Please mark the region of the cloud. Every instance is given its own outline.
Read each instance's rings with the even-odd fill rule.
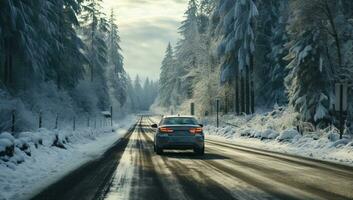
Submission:
[[[157,80],[159,76],[160,67],[168,41],[175,44],[179,36],[177,30],[183,17],[183,15],[187,5],[187,0],[112,0],[104,0],[104,6],[108,11],[111,7],[116,11],[117,15],[120,34],[122,41],[121,45],[123,49],[123,53],[125,60],[125,69],[133,77],[138,74],[144,77],[148,77],[152,79]]]
[[[134,75],[136,74],[140,74],[143,76],[147,76],[151,78],[156,79],[159,72],[160,65],[163,58],[166,46],[169,41],[175,43],[178,37],[178,35],[175,29],[178,25],[178,21],[174,20],[158,19],[153,20],[146,20],[134,23],[124,28],[126,30],[120,34],[123,40],[122,46],[125,57],[126,70]]]

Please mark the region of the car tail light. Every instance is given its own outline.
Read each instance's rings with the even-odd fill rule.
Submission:
[[[159,130],[160,132],[165,133],[172,133],[173,131],[173,129],[166,127],[160,127]]]
[[[189,132],[193,134],[197,134],[202,133],[203,129],[200,127],[196,128],[193,128],[189,129]]]

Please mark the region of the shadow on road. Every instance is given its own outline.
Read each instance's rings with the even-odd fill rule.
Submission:
[[[185,152],[165,151],[161,156],[173,158],[184,159],[189,159],[206,160],[222,160],[229,159],[231,158],[222,155],[211,153],[206,153],[202,156],[197,155],[192,152]]]

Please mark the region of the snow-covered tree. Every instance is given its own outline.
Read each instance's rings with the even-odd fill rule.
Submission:
[[[32,1],[18,0],[14,1],[5,0],[0,2],[0,88],[8,93],[11,97],[25,106],[19,112],[20,117],[32,112],[35,114],[41,110],[46,110],[54,115],[62,111],[62,117],[72,117],[73,113],[95,114],[102,110],[106,110],[116,99],[121,106],[126,100],[126,73],[124,72],[122,58],[119,45],[119,38],[116,25],[107,21],[101,8],[102,0],[44,0]],[[20,123],[31,124],[33,120],[28,117]],[[9,116],[7,111],[0,110],[0,116]],[[20,110],[15,106],[7,110]],[[110,73],[110,65],[114,72]]]
[[[76,15],[80,12],[80,6],[77,1],[65,0],[59,0],[57,1],[52,1],[55,6],[53,9],[57,10],[57,14],[55,15],[47,10],[48,6],[42,6],[43,13],[48,12],[47,15],[55,18],[51,20],[56,24],[57,28],[57,32],[55,32],[55,42],[50,43],[52,52],[51,51],[50,56],[51,60],[49,66],[55,66],[53,71],[57,74],[53,74],[53,79],[56,79],[57,86],[59,89],[62,87],[71,89],[75,87],[79,80],[83,79],[84,71],[83,65],[87,63],[87,59],[83,53],[85,46],[82,41],[78,36],[76,30],[80,26]]]
[[[83,6],[83,13],[81,14],[82,22],[82,29],[84,36],[84,40],[87,46],[87,57],[89,58],[90,78],[93,83],[96,74],[101,74],[102,70],[107,63],[107,45],[105,41],[103,33],[106,33],[109,25],[107,23],[104,15],[101,10],[102,9],[101,4],[102,0],[87,0]]]
[[[176,61],[175,61],[173,49],[170,43],[169,43],[166,50],[165,56],[162,62],[160,77],[159,82],[160,85],[159,90],[159,95],[160,93],[159,99],[160,105],[164,107],[168,107],[171,105],[171,101],[172,97],[171,94],[175,86],[175,77],[177,77],[177,74],[175,74],[176,65]]]
[[[108,63],[108,47],[105,40],[109,29],[109,25],[102,10],[101,4],[103,0],[87,0],[83,6],[83,12],[81,16],[83,25],[82,24],[82,29],[84,36],[84,40],[87,46],[87,56],[89,60],[90,81],[92,82],[93,90],[95,91],[96,95],[100,97],[98,103],[98,108],[102,110],[106,110],[110,105],[107,83],[105,78],[106,70]]]
[[[114,98],[118,101],[121,106],[125,104],[127,96],[127,87],[126,89],[127,83],[127,76],[125,71],[123,67],[123,57],[121,53],[120,41],[120,37],[118,34],[118,27],[116,21],[115,14],[112,8],[109,20],[109,28],[107,40],[108,46],[108,56],[109,66],[107,71],[107,75],[109,79],[110,88],[113,99]]]
[[[319,21],[320,20],[314,11],[316,6],[313,1],[310,3],[306,1],[298,0],[291,3],[291,8],[294,12],[290,18],[290,24],[289,28],[291,39],[287,46],[290,48],[286,59],[290,61],[288,68],[290,70],[289,74],[286,78],[286,83],[288,91],[289,102],[300,114],[301,120],[315,123],[326,118],[328,116],[329,104],[329,93],[330,89],[328,71],[326,65],[324,65],[325,57],[324,55],[327,36],[325,32],[321,29]]]
[[[134,92],[136,95],[136,97],[135,102],[137,103],[137,107],[135,107],[139,110],[142,110],[142,103],[144,99],[143,95],[142,97],[143,89],[141,84],[141,80],[139,76],[140,75],[136,75],[136,76],[133,83],[134,91]]]
[[[199,55],[205,52],[204,46],[203,47],[199,30],[199,19],[197,15],[198,8],[196,0],[190,0],[187,11],[185,13],[185,19],[179,29],[179,33],[181,34],[181,38],[176,48],[177,66],[181,69],[177,71],[181,72],[178,76],[182,79],[180,83],[181,85],[180,95],[186,98],[190,99],[193,95],[193,89],[194,79],[196,75],[195,72],[197,69],[198,65],[203,63],[202,56]]]
[[[218,27],[219,31],[224,35],[219,47],[219,53],[222,58],[221,81],[224,82],[230,81],[234,76],[235,92],[235,109],[237,113],[242,112],[251,113],[249,112],[254,112],[254,95],[253,72],[254,64],[253,60],[255,49],[255,42],[254,21],[258,13],[255,3],[251,0],[235,1],[225,0],[220,2],[215,13],[220,19]]]
[[[254,20],[258,15],[258,11],[256,6],[253,0],[245,0],[241,1],[236,1],[234,10],[235,14],[235,24],[234,28],[235,33],[234,37],[235,41],[238,45],[237,55],[239,68],[240,72],[245,72],[245,113],[254,113],[255,109],[254,99],[255,97],[253,74],[254,70],[254,61],[255,43]]]
[[[141,85],[141,79],[139,75],[136,75],[136,76],[133,82],[128,75],[127,88],[127,93],[128,95],[126,104],[129,110],[135,112],[144,111],[149,110],[150,106],[153,104],[156,99],[158,95],[159,86],[158,82],[151,81],[148,77],[143,81],[143,85]]]
[[[255,77],[257,84],[255,84],[257,103],[257,105],[267,106],[271,107],[276,104],[281,105],[287,105],[287,97],[285,91],[284,78],[287,74],[286,66],[288,63],[282,58],[289,53],[285,45],[288,41],[288,36],[286,30],[288,15],[288,1],[284,0],[282,1],[272,0],[262,2],[259,6],[259,16],[256,24],[258,32],[257,34],[255,58],[257,67],[255,71]]]

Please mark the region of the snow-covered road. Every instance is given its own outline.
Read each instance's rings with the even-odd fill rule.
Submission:
[[[150,118],[144,118],[137,123],[135,130],[130,131],[118,145],[108,152],[102,159],[80,169],[46,190],[34,199],[107,199],[111,200],[126,199],[353,199],[353,168],[323,161],[319,161],[245,147],[214,140],[206,140],[206,153],[203,157],[196,156],[191,152],[184,152],[170,151],[161,156],[156,155],[153,151],[153,131],[150,127],[151,122]]]

